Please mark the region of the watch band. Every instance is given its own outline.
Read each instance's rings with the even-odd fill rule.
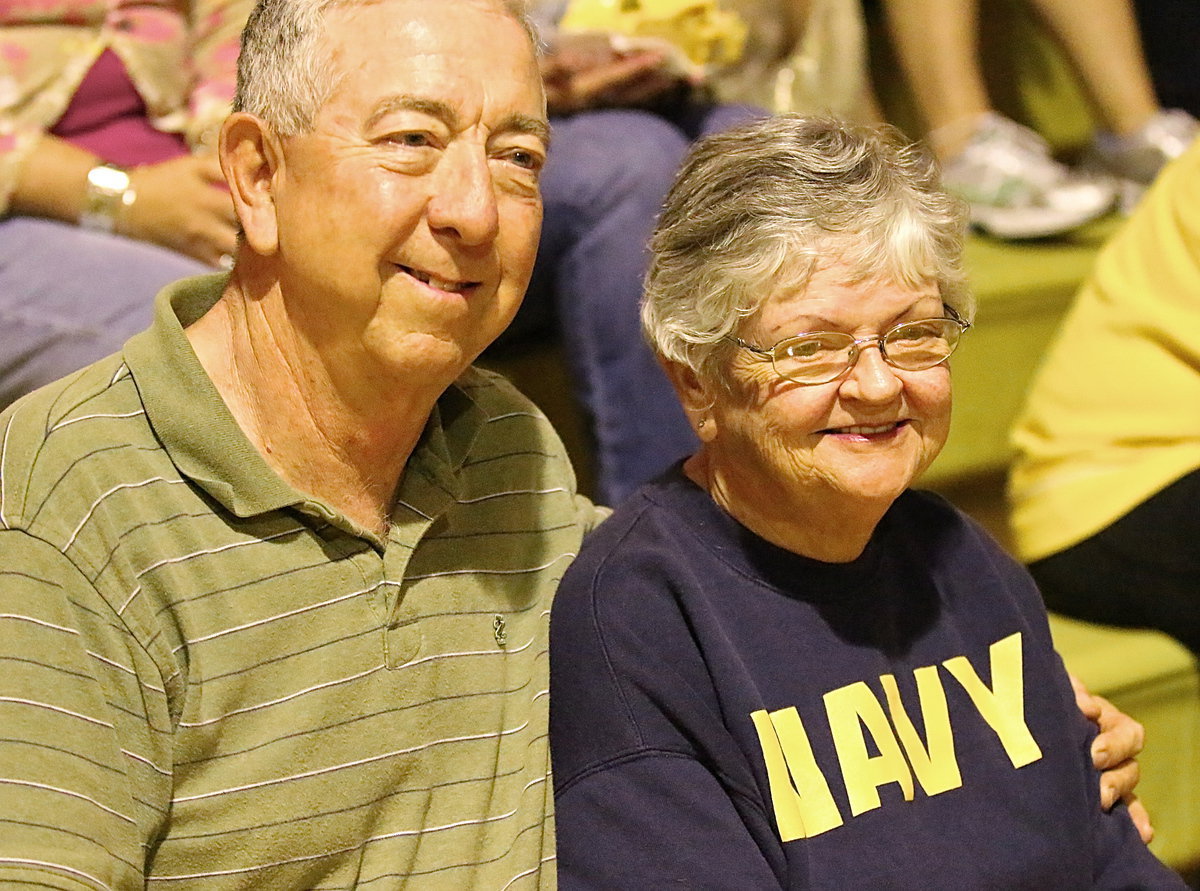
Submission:
[[[79,220],[80,227],[98,231],[114,232],[121,210],[131,205],[137,194],[131,186],[128,172],[114,165],[102,164],[91,168],[87,174],[84,209]]]

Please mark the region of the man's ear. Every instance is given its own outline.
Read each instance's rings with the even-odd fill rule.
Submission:
[[[272,129],[258,117],[244,112],[234,112],[224,122],[220,131],[219,153],[220,161],[247,244],[258,254],[265,256],[275,253],[278,247],[278,228],[274,191],[277,173],[283,163],[282,145]]]
[[[711,411],[715,403],[714,395],[710,387],[689,366],[661,357],[659,361],[673,386],[693,429],[702,442],[709,442],[717,433],[717,423],[715,415]]]

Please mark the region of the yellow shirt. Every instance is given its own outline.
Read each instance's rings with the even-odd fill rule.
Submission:
[[[1020,557],[1028,562],[1056,553],[1102,530],[1153,494],[1200,465],[1200,141],[1162,173],[1129,222],[1100,254],[1094,271],[1081,290],[1036,377],[1023,414],[1014,429],[1013,441],[1020,453],[1010,480],[1015,540]]]

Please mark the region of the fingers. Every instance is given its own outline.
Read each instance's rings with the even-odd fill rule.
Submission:
[[[131,174],[137,196],[124,218],[122,232],[132,237],[162,245],[216,267],[222,266],[222,257],[232,254],[236,248],[237,222],[233,204],[214,154],[183,157],[134,169]]]
[[[1106,810],[1119,800],[1126,800],[1130,816],[1143,841],[1148,843],[1153,838],[1153,829],[1146,809],[1133,793],[1140,777],[1140,768],[1134,759],[1142,751],[1145,735],[1141,724],[1118,709],[1105,698],[1091,694],[1075,676],[1070,676],[1078,708],[1098,726],[1098,735],[1093,741],[1091,749],[1094,765],[1101,771],[1100,782],[1101,805]]]
[[[1136,761],[1130,760],[1106,770],[1100,775],[1100,783],[1101,805],[1106,810],[1111,808],[1118,800],[1131,795],[1140,777],[1140,768]]]
[[[1140,836],[1144,843],[1148,844],[1154,839],[1154,830],[1150,820],[1148,812],[1140,800],[1131,795],[1126,800],[1130,817],[1138,831]]]
[[[623,86],[636,82],[659,69],[663,62],[662,56],[654,53],[638,53],[577,74],[572,80],[573,91],[583,101],[600,97],[620,97]]]
[[[1074,692],[1077,705],[1081,712],[1090,720],[1096,722],[1100,713],[1100,706],[1097,698],[1092,695],[1078,678],[1072,674],[1067,673]]]
[[[611,107],[638,107],[674,88],[680,81],[680,77],[666,66],[666,57],[658,51],[637,51],[627,55],[613,56],[595,64],[559,69],[545,81],[548,102],[554,113],[568,113],[590,108]]]
[[[1099,727],[1099,734],[1093,742],[1092,747],[1093,760],[1096,767],[1102,770],[1119,765],[1128,760],[1135,758],[1142,750],[1145,738],[1144,729],[1140,723],[1117,709],[1109,702],[1101,697],[1093,697],[1099,705],[1099,715],[1096,721]]]

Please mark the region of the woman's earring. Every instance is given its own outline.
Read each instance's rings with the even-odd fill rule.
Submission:
[[[697,426],[700,428],[703,428],[707,422],[707,419],[700,419]]]

